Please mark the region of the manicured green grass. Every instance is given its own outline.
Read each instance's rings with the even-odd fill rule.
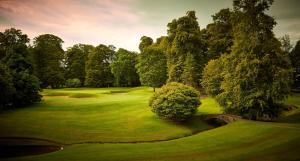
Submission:
[[[44,90],[45,95],[51,93],[68,93],[63,96],[45,96],[43,102],[29,108],[10,111],[0,114],[0,118],[1,136],[11,135],[16,136],[29,136],[55,140],[65,143],[78,143],[86,141],[102,141],[115,142],[145,140],[157,140],[183,136],[188,135],[196,131],[204,130],[210,128],[196,117],[189,122],[182,124],[176,124],[157,118],[149,109],[147,102],[152,93],[152,88],[110,88],[108,89],[76,89]],[[93,143],[85,144],[77,144],[65,146],[64,150],[42,155],[11,158],[6,160],[50,161],[55,160],[66,161],[70,160],[75,161],[87,160],[92,161],[106,161],[125,160],[140,161],[144,160],[179,161],[272,161],[293,161],[300,160],[300,124],[296,120],[300,121],[300,117],[295,117],[293,123],[269,122],[263,122],[240,120],[221,127],[209,130],[190,136],[175,140],[151,143],[122,144],[116,143],[97,144]],[[214,113],[221,113],[221,109],[217,105],[213,99],[209,98],[201,99],[202,103],[199,109],[198,115]],[[81,98],[70,98],[70,93],[89,93],[94,94],[97,96]],[[300,95],[293,95],[286,102],[300,107]],[[123,90],[127,92],[110,92],[111,90],[118,91]],[[295,110],[292,115],[297,114],[299,110]],[[283,121],[287,116],[283,116]]]
[[[159,119],[156,115],[151,112],[148,106],[148,99],[153,93],[151,88],[104,88],[102,89],[70,89],[44,90],[44,94],[43,101],[29,108],[7,111],[0,115],[0,124],[1,130],[0,137],[8,136],[41,138],[48,139],[68,144],[72,143],[89,142],[93,141],[100,142],[128,142],[141,141],[164,140],[190,135],[193,133],[211,128],[197,117],[185,123],[181,124]]]
[[[201,114],[219,114],[223,113],[221,108],[213,98],[207,97],[208,98],[201,99],[202,104],[200,106],[198,109],[198,113]]]
[[[65,147],[63,151],[60,151],[43,155],[18,158],[15,160],[30,160],[34,161],[55,160],[70,160],[74,161],[87,160],[103,160],[107,161],[122,160],[155,160],[172,161],[193,160],[210,161],[214,160],[218,161],[222,160],[235,161],[241,160],[258,161],[262,161],[266,160],[273,161],[281,161],[298,160],[300,159],[299,152],[300,138],[299,134],[300,126],[278,126],[268,123],[258,123],[251,121],[239,121],[228,125],[201,133],[193,136],[171,141],[154,143],[130,144],[88,144],[74,145]]]

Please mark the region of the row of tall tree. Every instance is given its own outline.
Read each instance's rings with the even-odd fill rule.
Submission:
[[[197,88],[201,88],[202,76],[202,71],[209,60],[217,58],[222,54],[230,52],[233,41],[233,30],[231,19],[233,12],[229,9],[223,9],[213,16],[213,23],[209,24],[206,28],[200,30],[196,15],[194,11],[188,11],[186,15],[177,19],[172,20],[168,25],[167,36],[162,36],[155,42],[149,37],[143,36],[139,45],[140,51],[139,59],[137,67],[140,78],[142,84],[154,87],[158,87],[167,82],[180,82]]]
[[[121,86],[123,87],[140,85],[139,77],[136,68],[138,54],[121,48],[117,52],[115,47],[111,45],[108,46],[101,44],[95,47],[91,45],[77,44],[64,51],[62,47],[63,40],[55,35],[48,34],[40,35],[33,39],[32,45],[27,35],[20,30],[12,28],[0,33],[0,91],[0,108],[9,107],[22,107],[41,100],[40,92],[42,88],[78,87],[86,86],[89,87],[100,87]]]
[[[56,88],[63,87],[66,85],[77,83],[76,87],[80,86],[97,87],[124,86],[136,86],[140,85],[139,79],[136,72],[135,66],[137,53],[120,48],[117,52],[115,47],[111,45],[108,46],[101,44],[95,47],[91,45],[81,44],[77,44],[72,47],[68,48],[66,52],[63,51],[62,46],[63,41],[57,36],[48,34],[44,35],[41,35],[35,38],[32,49],[33,64],[35,65],[35,73],[40,80],[42,88]]]
[[[273,29],[276,24],[275,19],[265,13],[273,3],[273,0],[234,0],[233,9],[222,9],[213,16],[213,23],[209,24],[205,29],[200,30],[194,11],[188,11],[186,15],[168,23],[168,35],[160,37],[154,44],[152,39],[146,36],[141,38],[140,49],[141,51],[138,72],[141,76],[141,83],[155,87],[166,82],[180,82],[198,88],[203,87],[208,94],[216,98],[217,102],[223,107],[225,112],[229,113],[238,114],[253,119],[272,119],[278,116],[281,110],[280,102],[284,100],[290,92],[292,83],[295,88],[299,87],[300,56],[299,49],[299,40],[292,51],[289,39],[283,38],[288,41],[281,41],[274,36]],[[154,82],[159,80],[159,76],[164,76],[168,75],[158,83]],[[161,65],[155,67],[154,62]],[[142,79],[146,77],[146,81]]]
[[[277,103],[281,101],[289,94],[293,79],[295,89],[299,83],[300,63],[299,40],[293,50],[290,44],[289,39],[285,37],[279,40],[274,36],[273,29],[276,23],[274,19],[265,13],[273,2],[272,0],[234,0],[233,9],[222,9],[213,16],[213,22],[204,29],[200,29],[195,12],[189,10],[185,16],[173,20],[168,24],[167,36],[161,36],[155,42],[151,37],[143,36],[139,44],[140,54],[123,49],[116,50],[115,46],[101,44],[97,46],[78,44],[63,51],[62,46],[63,40],[54,35],[47,34],[36,37],[30,46],[28,37],[19,30],[11,29],[1,33],[0,55],[1,61],[1,86],[9,97],[2,97],[4,104],[17,104],[23,101],[12,102],[17,97],[23,99],[31,95],[25,92],[33,92],[32,98],[25,101],[33,102],[40,100],[39,85],[43,88],[76,87],[84,86],[93,87],[130,86],[146,85],[154,88],[159,87],[168,82],[180,82],[198,88],[204,88],[207,93],[216,98],[219,104],[224,107],[226,112],[245,115],[251,118],[266,117],[276,117],[280,108]],[[19,95],[18,90],[23,90],[24,94]],[[20,83],[22,79],[26,79],[25,83]]]

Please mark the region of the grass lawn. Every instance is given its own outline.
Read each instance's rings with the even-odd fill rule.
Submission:
[[[277,122],[261,122],[242,120],[214,129],[200,120],[198,116],[183,124],[175,123],[157,118],[150,110],[147,104],[149,97],[153,94],[151,88],[140,87],[136,88],[113,88],[91,89],[87,88],[73,89],[43,90],[43,101],[31,107],[21,109],[6,111],[0,114],[0,137],[27,137],[47,139],[69,145],[64,146],[64,150],[41,155],[12,158],[5,158],[5,160],[28,160],[37,161],[58,160],[62,161],[67,160],[77,161],[82,160],[96,161],[115,160],[176,160],[181,161],[185,160],[210,161],[236,160],[257,161],[293,161],[300,160],[300,108],[286,114]],[[221,109],[212,98],[204,98],[197,115],[222,113]],[[300,94],[294,94],[286,102],[300,107]],[[140,141],[158,141],[150,143],[128,143]],[[165,141],[159,141],[179,138],[175,140]]]

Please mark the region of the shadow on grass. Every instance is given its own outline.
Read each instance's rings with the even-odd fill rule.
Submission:
[[[68,96],[70,98],[86,98],[95,97],[98,95],[91,93],[76,93],[60,92],[50,92],[52,93],[47,93],[43,95],[46,96]]]
[[[86,93],[72,93],[74,94],[69,94],[69,97],[72,98],[85,98],[96,97],[97,95],[96,94]]]
[[[280,118],[275,122],[286,123],[300,123],[300,110],[299,112],[291,115]]]

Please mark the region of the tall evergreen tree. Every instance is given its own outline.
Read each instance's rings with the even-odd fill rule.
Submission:
[[[232,48],[230,54],[222,56],[221,62],[223,69],[216,75],[221,73],[222,79],[219,84],[220,89],[215,91],[221,92],[216,94],[216,98],[220,105],[223,106],[226,112],[238,114],[254,119],[263,118],[271,119],[279,115],[280,107],[276,102],[281,101],[290,93],[291,75],[292,72],[290,62],[286,54],[282,52],[280,43],[275,37],[272,31],[274,26],[276,23],[274,19],[266,14],[265,11],[269,8],[273,1],[271,0],[234,0],[234,17],[235,17],[233,30],[234,32],[234,39]],[[205,75],[203,79],[207,79]]]
[[[194,11],[188,11],[186,16],[174,20],[168,24],[168,37],[170,44],[170,48],[167,55],[168,65],[168,81],[171,82],[175,81],[176,82],[182,82],[187,83],[196,87],[200,86],[201,73],[206,62],[206,50],[205,43],[201,36],[199,25]],[[195,62],[191,66],[190,62]]]

